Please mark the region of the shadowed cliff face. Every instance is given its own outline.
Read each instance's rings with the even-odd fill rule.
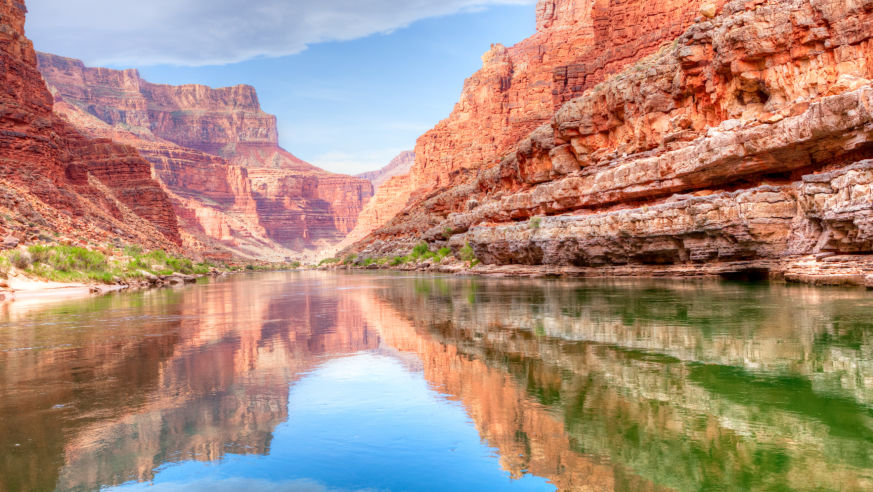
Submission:
[[[291,456],[320,456],[303,467],[337,475],[336,460],[350,452],[365,464],[396,454],[405,467],[424,467],[451,479],[459,470],[443,465],[459,454],[457,428],[433,417],[384,443],[378,434],[409,422],[405,416],[426,402],[451,401],[457,404],[496,460],[489,465],[516,479],[543,477],[559,490],[870,489],[873,466],[873,364],[869,315],[873,300],[863,291],[707,282],[562,282],[333,274],[315,272],[242,276],[213,284],[96,299],[83,303],[31,308],[7,306],[0,320],[0,490],[87,490],[132,481],[160,481],[162,470],[201,479],[205,469],[191,467],[208,462],[226,477],[248,467],[233,464],[252,456],[251,467],[283,477]],[[392,360],[396,371],[380,372],[372,387],[340,401],[318,399],[355,379],[357,371],[383,371],[379,358]],[[420,375],[429,388],[422,401],[408,394],[412,387],[397,384],[398,370],[403,378]],[[347,436],[319,426],[347,411],[347,426],[369,430]],[[420,433],[449,434],[448,447],[418,451]],[[355,483],[383,483],[384,469],[368,467]],[[377,401],[397,410],[395,422],[367,411]],[[354,353],[368,357],[362,364],[336,364]],[[331,378],[314,375],[330,364]],[[319,393],[299,392],[302,383]]]
[[[218,89],[197,85],[172,86],[153,84],[141,79],[136,69],[123,71],[85,67],[80,61],[47,54],[39,54],[40,69],[52,88],[57,110],[85,134],[117,138],[134,146],[152,165],[156,175],[170,191],[185,230],[208,245],[220,246],[247,256],[278,258],[336,243],[354,228],[358,214],[373,193],[372,185],[366,180],[328,173],[301,160],[278,146],[277,118],[262,111],[254,88],[243,85]]]
[[[0,76],[3,88],[0,96],[0,207],[9,213],[0,225],[0,234],[10,234],[24,240],[43,231],[74,235],[79,240],[105,241],[119,237],[146,245],[162,245],[181,242],[177,222],[166,194],[151,177],[149,165],[132,148],[107,139],[87,138],[52,112],[52,98],[37,69],[36,53],[24,33],[26,7],[22,1],[3,0],[0,4]]]

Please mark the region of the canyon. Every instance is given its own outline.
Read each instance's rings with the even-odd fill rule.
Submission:
[[[102,244],[107,242],[134,243],[149,247],[178,248],[183,241],[169,197],[152,177],[150,164],[131,147],[105,138],[90,138],[52,112],[52,97],[37,69],[36,52],[24,33],[26,9],[22,1],[4,0],[0,4],[0,76],[3,88],[0,97],[0,231],[5,247],[51,235],[83,243]]]
[[[776,0],[705,2],[540,0],[537,9],[538,34],[514,47],[493,46],[483,59],[483,69],[467,81],[461,100],[450,117],[419,139],[403,210],[349,249],[367,257],[403,254],[421,240],[458,250],[469,244],[485,271],[513,265],[574,275],[761,275],[815,283],[873,284],[871,220],[873,172],[873,58],[873,0]]]
[[[87,136],[113,139],[131,145],[151,164],[155,175],[170,196],[181,225],[194,243],[216,252],[229,252],[236,256],[280,261],[297,258],[340,241],[355,227],[358,215],[374,192],[368,180],[326,172],[303,161],[279,146],[276,117],[262,111],[254,88],[246,85],[217,89],[199,85],[174,86],[153,84],[143,80],[136,69],[120,70],[86,67],[80,60],[39,53],[39,68],[54,94],[54,110]]]

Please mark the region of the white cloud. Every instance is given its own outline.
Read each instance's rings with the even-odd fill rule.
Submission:
[[[536,0],[29,0],[27,30],[38,50],[80,58],[93,65],[111,64],[141,66],[165,63],[194,66],[231,63],[258,57],[275,57],[298,53],[313,43],[351,40],[378,33],[387,33],[422,19],[500,4],[532,4]]]

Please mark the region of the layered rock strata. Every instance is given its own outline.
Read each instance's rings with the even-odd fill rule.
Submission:
[[[460,100],[449,117],[419,139],[416,146],[416,161],[412,174],[415,188],[432,189],[454,183],[485,165],[493,165],[529,133],[550,119],[560,103],[581,93],[628,65],[654,52],[666,41],[672,41],[693,23],[703,2],[699,0],[541,0],[537,6],[537,31],[535,35],[509,48],[496,43],[483,57],[483,68],[465,81]]]
[[[526,137],[495,167],[484,163],[470,180],[426,195],[362,245],[366,254],[385,254],[422,238],[439,244],[451,230],[450,244],[457,249],[469,243],[483,263],[582,267],[587,274],[615,272],[729,273],[740,270],[765,270],[803,279],[804,271],[817,278],[849,276],[858,284],[871,271],[859,257],[843,262],[844,270],[821,269],[826,257],[873,253],[868,224],[871,206],[869,160],[873,155],[873,63],[871,57],[873,2],[760,0],[753,2],[731,1],[719,9],[706,9],[686,32],[651,56],[562,105],[553,118]]]
[[[171,247],[181,243],[178,225],[168,197],[151,175],[150,165],[132,148],[107,139],[94,139],[86,137],[52,112],[52,98],[37,68],[36,52],[24,33],[26,7],[22,1],[3,0],[0,4],[0,71],[3,89],[0,93],[0,207],[6,211],[0,225],[0,232],[23,241],[47,232],[74,236],[77,240],[99,242],[117,239],[146,245]]]
[[[310,165],[279,147],[276,117],[262,111],[254,88],[243,85],[219,89],[198,85],[173,86],[153,84],[142,79],[136,70],[115,70],[85,67],[81,61],[40,53],[39,66],[53,90],[57,110],[86,133],[129,141],[152,164],[155,174],[173,196],[175,208],[185,229],[204,242],[247,256],[276,258],[294,256],[305,250],[327,246],[338,241],[354,228],[358,214],[372,194],[372,186],[365,180],[329,173]]]

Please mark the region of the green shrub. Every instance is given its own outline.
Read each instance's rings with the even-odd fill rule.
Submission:
[[[33,245],[27,248],[30,255],[32,263],[46,263],[52,255],[52,248],[47,246],[39,245]]]
[[[426,256],[430,251],[428,243],[422,241],[413,248],[411,256],[416,259],[418,259]]]
[[[350,254],[344,259],[343,264],[344,265],[351,265],[355,263],[359,255],[355,254]]]
[[[448,247],[444,247],[437,251],[435,255],[435,259],[437,262],[441,262],[446,258],[452,254],[452,250]]]
[[[166,264],[169,258],[166,252],[162,250],[153,250],[148,253],[144,255],[144,258],[155,264]]]
[[[532,217],[529,222],[529,227],[532,229],[536,230],[540,229],[542,221],[542,218],[538,217]]]
[[[447,240],[453,236],[454,232],[453,228],[449,227],[446,227],[444,230],[443,234],[443,238]]]
[[[329,258],[321,260],[318,264],[318,266],[320,266],[332,264],[340,262],[341,261],[337,258]]]
[[[31,263],[31,258],[29,254],[25,252],[19,250],[15,250],[10,254],[9,259],[12,265],[21,270],[24,270],[30,267]]]
[[[470,263],[477,259],[476,258],[475,253],[468,241],[460,251],[460,260]]]
[[[166,266],[176,272],[186,274],[190,274],[194,273],[194,265],[192,260],[185,258],[167,257],[165,261]]]
[[[89,272],[88,277],[92,280],[100,282],[106,284],[110,284],[114,283],[115,279],[114,275],[110,272],[102,271],[104,272]]]
[[[75,246],[61,245],[49,248],[48,259],[40,263],[46,263],[56,270],[67,272],[86,272],[103,271],[108,268],[108,263],[106,258],[102,253]]]
[[[133,245],[135,246],[125,246],[124,251],[125,255],[132,257],[138,257],[142,255],[143,253],[142,248],[139,246]]]

